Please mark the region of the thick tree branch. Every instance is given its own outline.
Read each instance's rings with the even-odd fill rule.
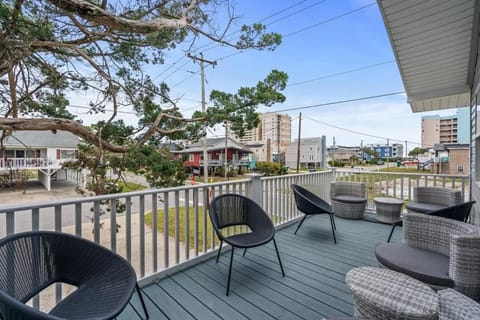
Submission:
[[[89,21],[94,22],[115,30],[127,32],[144,33],[144,34],[167,29],[180,29],[189,25],[189,22],[186,16],[176,19],[170,18],[156,18],[149,21],[142,21],[129,19],[114,15],[99,7],[93,4],[83,0],[47,0],[56,6],[68,12],[76,14]]]
[[[99,142],[97,138],[96,132],[89,128],[88,128],[77,122],[72,120],[57,118],[22,118],[18,119],[8,118],[0,118],[0,130],[17,131],[25,131],[40,130],[44,131],[49,130],[54,131],[61,130],[70,132],[97,146],[113,152],[117,152],[122,153],[127,151],[127,147],[108,143],[104,141]]]

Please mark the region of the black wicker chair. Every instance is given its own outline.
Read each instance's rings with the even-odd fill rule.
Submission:
[[[334,217],[334,213],[330,205],[319,197],[311,192],[300,186],[292,183],[291,187],[294,193],[295,200],[296,204],[298,210],[305,214],[295,230],[294,234],[296,234],[300,227],[308,216],[312,215],[321,214],[328,214],[330,218],[330,221],[335,245],[336,243],[336,238],[335,233],[336,227]]]
[[[0,319],[30,320],[63,319],[112,319],[119,315],[128,303],[135,289],[137,290],[147,319],[148,315],[137,281],[135,272],[129,263],[119,255],[97,244],[79,237],[63,233],[46,231],[33,231],[12,235],[0,240]],[[55,305],[53,309],[47,314],[24,304],[40,292],[54,283],[66,283],[77,287],[75,291]]]
[[[424,214],[442,217],[460,221],[467,222],[473,205],[476,201],[470,201],[466,202],[441,209],[424,213]]]
[[[464,222],[467,222],[473,205],[476,201],[470,201],[448,207],[433,211],[423,213],[423,214],[435,216],[442,217]],[[397,226],[403,226],[403,222],[400,220],[392,225],[392,228],[388,238],[387,243],[390,242],[392,236],[394,231]]]
[[[263,209],[254,201],[244,196],[235,194],[224,194],[214,198],[210,204],[210,208],[209,213],[213,227],[220,241],[220,247],[215,261],[218,262],[223,243],[224,241],[232,247],[230,261],[226,293],[227,297],[229,294],[234,248],[244,248],[243,256],[247,249],[250,248],[260,246],[269,242],[273,241],[276,253],[281,270],[282,276],[285,276],[277,245],[274,238],[275,230],[272,222]],[[235,234],[230,236],[223,234],[222,229],[233,226],[242,226],[240,225],[248,226],[249,232]]]

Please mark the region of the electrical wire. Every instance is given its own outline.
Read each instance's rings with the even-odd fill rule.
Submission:
[[[390,64],[395,62],[395,60],[387,60],[389,61],[385,61],[378,63],[366,66],[356,68],[340,72],[322,76],[302,81],[299,81],[288,85],[285,87],[291,87],[300,85],[312,82],[329,78],[332,78],[337,76],[349,74],[354,72],[361,71],[388,64]]]
[[[406,92],[404,91],[400,91],[398,92],[394,92],[376,95],[364,97],[341,100],[334,101],[318,104],[290,108],[277,110],[277,112],[283,112],[307,109],[319,107],[332,105],[341,104],[352,102],[367,100],[375,99],[385,97],[403,94]]]
[[[305,27],[292,32],[284,35],[283,34],[282,39],[289,37],[308,30],[323,24],[339,19],[357,12],[375,5],[377,3],[373,2],[371,3],[366,5],[350,11],[344,13],[325,20],[319,22]]]
[[[380,136],[375,135],[363,132],[350,129],[343,127],[338,126],[316,119],[307,116],[303,116],[303,118],[322,124],[326,126],[334,128],[340,130],[360,135],[378,139],[393,141],[402,142],[406,142],[410,144],[422,145],[421,144],[421,143],[404,140],[399,139]]]
[[[257,21],[256,23],[260,23],[271,18],[300,5],[309,0],[302,0],[290,6],[280,10],[268,16]],[[192,50],[192,53],[195,54],[202,51],[207,51],[221,46],[221,44],[213,44],[209,43]],[[182,56],[176,61],[168,68],[164,71],[155,77],[154,80],[156,80],[164,74],[170,70],[176,65],[180,63],[187,56]],[[182,69],[184,65],[183,63],[181,66],[176,69],[171,73],[163,79],[163,81],[171,75]],[[226,37],[230,37],[242,31],[239,29],[227,35]],[[287,15],[285,18],[277,19],[274,23],[291,16],[292,15]],[[320,0],[322,1],[317,1],[314,5],[327,1],[325,0]],[[312,7],[313,5],[308,6]]]
[[[282,35],[282,39],[301,33],[318,26],[347,16],[375,5],[374,2],[364,6],[345,12],[341,14],[325,20],[323,20],[294,31],[285,35]],[[239,55],[245,52],[244,50],[241,50],[215,59],[213,60],[218,61],[222,61],[229,58]],[[185,79],[179,82],[182,83],[191,78],[192,74]],[[310,80],[306,80],[306,82],[315,81],[312,79]],[[211,67],[209,64],[206,68]],[[284,18],[289,17],[288,15]],[[387,63],[386,61],[382,63]],[[374,67],[373,65],[369,67]],[[364,68],[368,68],[368,66]],[[195,73],[198,74],[200,73]]]

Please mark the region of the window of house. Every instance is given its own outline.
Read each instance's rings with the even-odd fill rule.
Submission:
[[[189,154],[189,161],[193,161],[194,159],[194,155],[193,154]]]
[[[5,157],[8,158],[14,158],[15,156],[15,151],[13,150],[5,150]]]
[[[75,158],[75,151],[73,150],[61,150],[60,153],[60,158],[63,159],[70,159]]]
[[[15,150],[15,158],[25,158],[25,150]]]
[[[464,166],[462,165],[457,165],[457,172],[462,173],[464,172]]]

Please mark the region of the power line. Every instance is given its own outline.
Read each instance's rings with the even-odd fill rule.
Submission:
[[[270,15],[255,22],[256,23],[260,23],[265,21],[280,14],[293,8],[297,7],[303,3],[309,0],[302,0],[290,6],[280,10]],[[265,27],[285,19],[298,13],[308,9],[323,2],[328,0],[320,0],[311,5],[308,6],[300,10],[266,24]],[[201,50],[203,51],[207,51],[221,46],[221,44],[216,43],[214,44],[210,43],[199,47],[193,50],[197,52]],[[232,36],[241,32],[241,28],[237,30],[232,32],[225,36],[225,38],[233,37]],[[232,38],[228,41],[234,40]]]
[[[290,6],[280,10],[268,16],[257,21],[256,23],[259,23],[269,19],[284,12],[296,7],[309,0],[302,0]],[[197,53],[201,51],[201,50],[206,51],[218,47],[222,45],[217,43],[215,44],[208,43],[193,50],[192,53]],[[155,77],[154,81],[170,70],[184,59],[186,58],[183,56],[176,61],[168,68],[164,71]],[[167,76],[161,81],[163,81],[170,76],[182,68],[186,64],[183,64]],[[225,37],[230,37],[236,34],[241,32],[240,28],[239,30],[232,32]],[[277,20],[271,23],[275,23],[286,18],[292,16],[287,14],[287,16]],[[313,4],[315,5],[327,1],[325,0],[320,0]],[[310,5],[308,8],[312,7],[313,5]]]
[[[314,108],[317,107],[333,105],[346,103],[358,101],[367,100],[397,95],[406,93],[403,91],[399,91],[401,92],[395,92],[383,94],[364,97],[348,99],[344,100],[333,101],[325,103],[310,105],[285,109],[277,110],[279,112],[293,111],[297,110]]]
[[[343,127],[337,126],[306,116],[303,116],[306,118],[310,120],[324,125],[330,127],[341,130],[360,135],[384,140],[396,141],[404,143],[406,140],[397,139],[370,134],[363,132],[350,129]],[[421,145],[421,143],[409,141],[406,142],[413,144]]]
[[[380,66],[393,63],[396,61],[394,60],[390,60],[386,61],[370,65],[344,71],[318,77],[307,80],[297,82],[287,85],[287,87],[291,87],[303,84],[320,80],[330,78],[355,72],[364,70],[369,69]]]
[[[362,10],[375,5],[377,4],[374,2],[358,8],[344,13],[336,16],[329,19],[325,20],[319,22],[305,27],[285,35],[281,38],[286,38],[291,36],[308,30],[320,25],[339,19],[344,17]]]
[[[324,20],[318,22],[297,30],[282,36],[282,40],[290,36],[303,32],[320,25],[336,20],[357,12],[372,6],[376,3],[371,3],[366,5],[349,11],[333,17],[328,19]],[[245,51],[241,50],[231,54],[221,57],[214,59],[217,61],[221,61],[243,53]],[[179,83],[182,83],[192,77],[191,75]],[[315,80],[307,80],[307,82]],[[215,47],[220,45],[216,44]],[[322,2],[324,1],[320,1],[320,3]],[[290,16],[286,16],[285,18]]]

